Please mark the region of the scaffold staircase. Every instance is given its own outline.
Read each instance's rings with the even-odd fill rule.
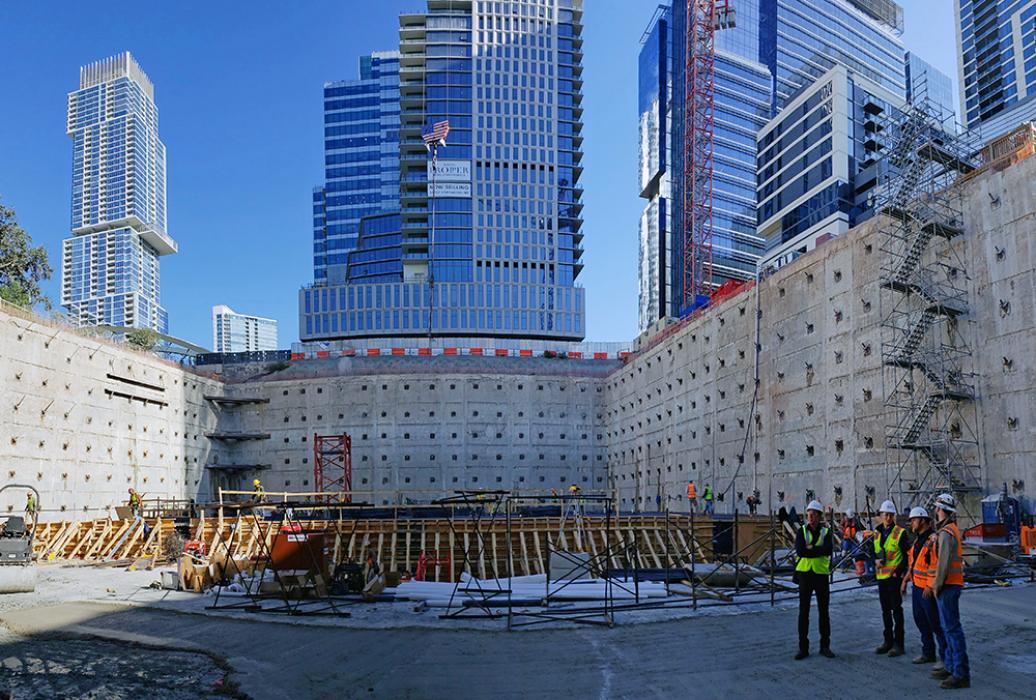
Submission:
[[[886,217],[881,231],[882,345],[884,392],[887,421],[885,435],[887,488],[891,495],[900,494],[901,506],[929,505],[940,491],[953,491],[963,503],[979,489],[977,420],[972,403],[975,394],[969,383],[972,365],[967,299],[962,196],[957,179],[972,170],[970,137],[956,135],[929,103],[922,87],[914,104],[885,115],[884,133],[890,140],[879,209]]]

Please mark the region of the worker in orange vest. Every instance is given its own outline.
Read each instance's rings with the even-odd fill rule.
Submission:
[[[964,583],[963,566],[962,536],[956,521],[956,500],[952,494],[944,493],[936,498],[935,505],[937,537],[935,545],[936,563],[935,573],[927,585],[936,598],[941,625],[946,639],[946,647],[943,659],[945,669],[932,671],[933,677],[943,679],[942,688],[970,688],[970,671],[965,638],[959,615],[959,602]]]
[[[692,479],[687,486],[687,497],[689,505],[689,512],[696,512],[696,487],[694,482]]]
[[[920,633],[922,644],[922,653],[912,660],[914,664],[935,663],[934,671],[944,668],[941,658],[945,655],[946,642],[939,619],[938,609],[935,598],[928,588],[929,582],[935,571],[936,563],[935,551],[936,535],[932,527],[931,517],[924,507],[914,507],[910,513],[910,527],[915,536],[914,541],[908,552],[909,567],[907,575],[903,579],[901,592],[905,594],[908,581],[913,584],[912,597],[912,610],[915,623]],[[936,642],[938,642],[938,658],[936,654]]]

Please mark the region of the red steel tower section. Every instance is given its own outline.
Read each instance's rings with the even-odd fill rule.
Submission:
[[[319,492],[341,494],[340,498],[344,502],[352,502],[351,438],[348,434],[334,435],[313,435],[314,463],[314,476],[315,490]],[[338,496],[330,499],[337,500]]]
[[[683,293],[681,310],[695,307],[699,295],[709,295],[712,284],[713,178],[715,66],[715,34],[718,19],[717,10],[726,18],[728,0],[687,0],[686,30],[684,135],[685,139],[683,223]]]

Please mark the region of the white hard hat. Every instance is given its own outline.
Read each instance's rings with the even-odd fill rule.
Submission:
[[[818,512],[823,512],[823,507],[818,500],[813,500],[809,502],[805,510],[814,510]]]
[[[845,511],[845,516],[851,518],[855,516],[855,512],[854,510],[850,508]]]
[[[922,507],[918,506],[913,508],[910,512],[909,517],[910,519],[917,518],[930,518],[928,511]]]
[[[952,513],[956,513],[956,501],[953,495],[948,493],[942,493],[935,500],[935,507],[944,511]]]
[[[881,505],[879,509],[879,513],[888,513],[896,515],[897,513],[895,506],[891,500],[885,500]]]

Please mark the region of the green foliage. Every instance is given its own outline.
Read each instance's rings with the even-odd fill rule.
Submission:
[[[153,349],[158,342],[159,338],[159,334],[154,330],[147,328],[136,328],[127,332],[125,338],[127,343],[132,346],[142,350],[149,351]]]
[[[8,302],[30,308],[38,303],[50,310],[51,304],[40,288],[39,283],[51,277],[52,272],[45,249],[41,246],[32,247],[32,240],[28,233],[18,225],[14,210],[0,204],[0,298]]]

